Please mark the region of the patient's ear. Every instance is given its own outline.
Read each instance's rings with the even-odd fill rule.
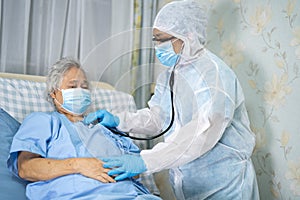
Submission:
[[[50,93],[50,95],[54,100],[56,97],[55,91],[54,91]]]
[[[53,100],[56,100],[53,102],[57,102],[62,103],[63,102],[63,98],[61,92],[59,90],[55,90],[51,92],[50,95]]]

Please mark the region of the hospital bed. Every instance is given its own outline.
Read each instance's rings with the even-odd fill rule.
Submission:
[[[53,105],[46,100],[44,91],[46,87],[45,77],[39,76],[26,75],[7,73],[0,73],[0,109],[2,114],[8,114],[4,121],[1,119],[0,128],[0,177],[0,199],[16,199],[20,200],[25,199],[25,185],[23,182],[12,176],[6,167],[6,160],[8,155],[11,142],[15,132],[13,128],[13,123],[21,123],[26,116],[32,112],[40,111],[42,112],[53,111],[54,109]],[[126,110],[135,112],[136,108],[133,97],[129,94],[117,91],[109,84],[102,82],[92,82],[92,97],[93,103],[90,107],[91,111],[104,108],[112,112],[117,112]],[[153,178],[153,176],[146,175],[142,175],[141,179],[144,185],[153,193],[159,193]],[[155,176],[161,190],[167,191],[171,188],[164,183],[168,182],[165,178],[166,173],[164,172]],[[142,149],[146,148],[146,143],[143,141],[135,141],[136,144]]]

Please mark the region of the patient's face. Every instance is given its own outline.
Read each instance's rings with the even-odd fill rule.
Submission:
[[[64,76],[60,87],[59,88],[59,89],[63,89],[78,88],[89,89],[89,87],[87,79],[83,71],[82,70],[75,67],[74,67],[67,71]],[[55,90],[55,92],[51,94],[52,98],[55,98],[59,103],[63,104],[63,100],[62,93],[60,90]],[[62,109],[59,104],[56,103],[56,101],[54,101],[56,107],[58,111],[62,111]]]

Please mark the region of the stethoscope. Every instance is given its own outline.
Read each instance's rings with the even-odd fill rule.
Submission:
[[[181,56],[179,56],[177,60],[175,65],[174,65],[170,76],[169,83],[170,92],[171,106],[172,106],[171,111],[171,119],[170,123],[166,129],[162,131],[158,134],[154,136],[148,137],[139,137],[131,136],[130,137],[129,132],[124,132],[120,131],[116,128],[105,127],[115,134],[130,138],[136,140],[152,140],[161,136],[168,132],[172,126],[174,122],[175,116],[175,111],[173,99],[174,97],[173,91],[174,79],[174,71],[176,67],[179,62]]]
[[[148,137],[139,137],[131,136],[130,137],[129,132],[124,132],[120,131],[116,128],[105,127],[115,134],[120,135],[126,137],[128,137],[135,140],[152,140],[161,136],[168,132],[172,126],[174,122],[175,115],[175,111],[173,99],[174,94],[173,93],[172,88],[173,90],[174,78],[174,69],[176,65],[175,65],[171,73],[170,79],[169,82],[170,89],[171,105],[172,106],[171,111],[171,119],[170,123],[166,129],[162,131],[158,134],[154,136]]]

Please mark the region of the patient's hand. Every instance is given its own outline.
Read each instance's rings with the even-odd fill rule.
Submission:
[[[111,169],[107,169],[103,168],[103,162],[100,160],[96,158],[76,158],[75,160],[76,164],[75,165],[79,173],[87,177],[92,178],[99,181],[106,183],[116,182],[113,178],[108,175],[107,172]]]

